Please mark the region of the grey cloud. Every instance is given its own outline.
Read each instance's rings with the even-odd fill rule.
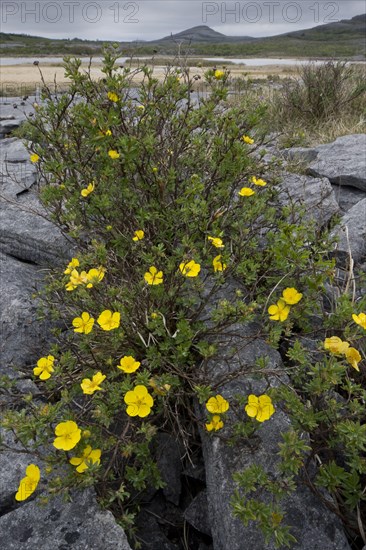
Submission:
[[[4,0],[1,5],[1,26],[3,32],[12,32],[59,38],[75,38],[110,40],[150,40],[162,37],[196,25],[206,24],[218,31],[228,35],[243,36],[268,36],[348,18],[365,12],[365,0],[299,0],[295,1],[287,0],[204,1],[200,0],[89,0],[73,0],[11,1]]]

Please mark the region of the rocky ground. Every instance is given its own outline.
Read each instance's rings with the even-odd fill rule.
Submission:
[[[32,368],[49,338],[46,327],[37,321],[34,295],[49,267],[59,262],[65,263],[72,254],[72,244],[49,222],[37,197],[35,169],[23,144],[9,135],[32,112],[31,101],[2,98],[0,104],[0,132],[2,136],[0,158],[1,332],[2,338],[1,347],[0,376],[4,374],[16,379],[18,391],[37,394],[37,388],[32,380]],[[156,455],[167,488],[150,494],[137,522],[143,550],[180,550],[179,533],[186,521],[191,550],[248,550],[252,548],[273,550],[271,545],[266,545],[258,532],[234,519],[229,504],[233,486],[231,474],[255,462],[274,468],[276,461],[275,452],[281,434],[290,422],[284,413],[277,413],[261,433],[255,456],[239,446],[228,448],[221,439],[208,437],[207,433],[202,433],[203,454],[197,453],[197,460],[190,464],[182,463],[182,449],[170,435],[160,433]],[[348,277],[351,257],[356,268],[366,269],[366,205],[365,134],[340,137],[333,143],[309,149],[297,148],[279,153],[275,147],[268,149],[268,157],[280,155],[286,160],[300,159],[307,165],[306,176],[284,171],[281,195],[283,202],[304,205],[305,215],[316,220],[321,228],[337,213],[341,220],[334,230],[340,240],[334,252],[338,261],[339,281]],[[2,550],[22,549],[129,550],[130,546],[124,533],[110,513],[100,509],[92,489],[74,495],[72,502],[66,503],[56,498],[43,508],[38,507],[37,498],[16,504],[14,496],[27,464],[39,460],[17,452],[19,444],[9,432],[3,432],[4,441],[9,448],[0,453],[0,537]],[[298,550],[350,550],[349,545],[339,520],[306,488],[300,488],[287,503],[288,520],[299,543],[293,547]],[[228,370],[227,355],[230,348],[230,367],[234,373],[241,366],[250,365],[260,356],[269,356],[271,370],[280,369],[281,356],[256,335],[255,324],[235,327],[230,340],[222,344],[218,359],[210,366],[212,376],[216,381]],[[239,376],[219,389],[225,398],[241,392],[263,392],[262,382]],[[0,409],[7,406],[7,394],[0,389]]]

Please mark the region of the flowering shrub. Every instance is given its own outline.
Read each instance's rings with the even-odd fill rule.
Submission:
[[[288,223],[288,210],[277,201],[276,172],[260,160],[261,137],[256,128],[265,111],[261,104],[249,111],[246,107],[232,106],[227,99],[227,72],[215,70],[206,74],[211,94],[194,101],[191,94],[193,80],[189,72],[170,68],[162,82],[158,82],[148,68],[139,69],[143,79],[137,94],[130,70],[119,71],[115,64],[119,52],[105,52],[103,80],[96,82],[80,68],[79,60],[69,60],[64,64],[72,85],[67,93],[53,97],[47,89],[35,117],[25,126],[25,136],[32,142],[31,155],[42,179],[41,197],[53,220],[78,244],[78,255],[51,273],[43,296],[45,317],[55,322],[54,342],[33,368],[37,384],[47,404],[33,404],[34,415],[26,418],[15,408],[6,412],[2,425],[13,428],[24,446],[41,451],[52,441],[54,449],[43,457],[49,468],[48,481],[52,492],[95,483],[105,504],[118,500],[117,512],[136,500],[136,493],[150,486],[163,486],[152,450],[154,437],[161,428],[183,438],[187,450],[197,439],[197,425],[209,435],[219,437],[231,404],[212,389],[205,373],[206,362],[216,354],[215,337],[230,329],[233,324],[261,320],[261,335],[275,347],[287,344],[292,332],[311,331],[311,317],[323,315],[322,292],[326,278],[332,275],[334,262],[324,255],[324,236],[311,225],[297,226]],[[310,421],[301,397],[284,388],[270,395],[244,395],[241,409],[248,434],[266,427],[281,400],[293,413],[295,427],[311,431],[315,421]],[[312,398],[327,390],[348,367],[324,356],[325,374],[311,358],[305,363],[298,344],[288,351],[292,361],[301,358],[293,378],[311,391]],[[237,290],[232,302],[221,299],[222,286],[229,280]],[[270,509],[273,522],[264,527],[271,536],[279,527],[282,517]],[[292,474],[292,461],[308,448],[295,441],[299,451],[283,461]],[[68,472],[64,477],[52,475],[54,466],[62,463]],[[347,362],[355,368],[361,360],[355,352],[348,352]],[[207,406],[202,417],[193,412],[196,399]],[[358,414],[361,390],[355,389],[354,409]],[[269,298],[285,287],[276,303],[268,306]],[[363,330],[364,318],[355,312],[354,322]],[[325,415],[320,402],[314,404],[314,415]],[[337,432],[338,441],[348,439],[344,429]],[[283,456],[294,442],[287,439],[282,450]]]

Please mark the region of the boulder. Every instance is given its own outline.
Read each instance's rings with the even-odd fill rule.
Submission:
[[[184,512],[184,519],[199,532],[203,533],[208,536],[211,536],[211,531],[210,522],[208,514],[207,491],[205,490],[199,493],[192,501],[189,505]]]
[[[366,191],[366,159],[365,155],[366,143],[366,134],[355,134],[338,137],[333,143],[320,145],[316,148],[317,154],[317,158],[310,163],[309,168],[311,174],[315,176],[326,177],[333,183],[341,185],[351,186]]]
[[[14,138],[2,140],[0,159],[0,243],[2,252],[27,262],[42,265],[54,265],[65,261],[71,255],[71,244],[54,224],[48,218],[47,213],[40,203],[37,196],[31,189],[36,181],[36,169],[29,160],[29,154],[21,140]]]
[[[341,210],[343,214],[348,211],[360,201],[366,197],[366,192],[356,188],[342,185],[332,184],[333,190],[335,194],[336,199]]]
[[[289,160],[301,160],[308,163],[308,168],[309,174],[318,177],[325,177],[329,179],[331,183],[354,187],[366,192],[366,159],[365,155],[366,141],[366,134],[354,134],[339,137],[333,142],[326,144],[319,145],[313,148],[293,148],[286,150],[285,155]]]
[[[327,178],[314,178],[310,176],[300,175],[292,173],[284,173],[282,182],[279,187],[280,192],[279,196],[280,204],[295,208],[290,216],[291,223],[301,223],[304,221],[315,221],[318,227],[324,227],[334,215],[340,211],[333,188]],[[297,211],[298,207],[302,207],[300,212]]]
[[[184,454],[176,438],[169,434],[165,433],[158,433],[154,442],[156,447],[155,452],[157,464],[161,477],[165,484],[163,488],[163,493],[168,502],[178,505],[179,503],[181,492],[181,482],[182,462],[181,458]]]
[[[66,262],[71,255],[71,242],[67,241],[59,229],[45,217],[45,213],[40,209],[40,205],[31,200],[26,203],[16,205],[5,202],[0,202],[0,243],[3,253],[10,255],[23,261],[45,266],[60,264]]]
[[[332,230],[332,235],[340,239],[336,246],[335,254],[339,261],[341,266],[349,263],[350,253],[355,262],[360,263],[366,259],[366,197],[353,206],[342,218],[339,224]]]
[[[4,97],[0,98],[0,136],[6,136],[15,130],[26,120],[28,115],[32,116],[34,109],[33,104],[36,98],[33,96],[23,100],[18,97]]]
[[[1,140],[0,157],[1,163],[21,163],[30,162],[30,154],[21,140],[15,137]]]
[[[1,275],[0,286],[1,291],[0,312],[0,329],[2,338],[0,344],[0,374],[7,374],[13,377],[17,376],[17,370],[8,366],[12,364],[24,372],[28,371],[27,366],[35,362],[46,347],[50,337],[47,323],[37,319],[37,303],[32,294],[40,289],[43,273],[39,267],[18,261],[11,257],[0,254],[0,271]]]

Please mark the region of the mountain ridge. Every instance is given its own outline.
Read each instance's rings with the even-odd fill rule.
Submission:
[[[182,46],[184,55],[191,55],[244,57],[248,56],[283,57],[315,57],[366,59],[366,45],[365,41],[366,27],[366,14],[361,14],[352,18],[316,26],[311,28],[288,32],[278,35],[264,37],[236,36],[227,36],[205,25],[198,25],[156,40],[148,41],[139,40],[118,42],[123,50],[123,55],[176,55],[178,46]],[[9,56],[16,55],[24,56],[41,55],[101,55],[103,46],[108,41],[73,39],[57,39],[31,36],[22,34],[0,33],[0,54]]]

